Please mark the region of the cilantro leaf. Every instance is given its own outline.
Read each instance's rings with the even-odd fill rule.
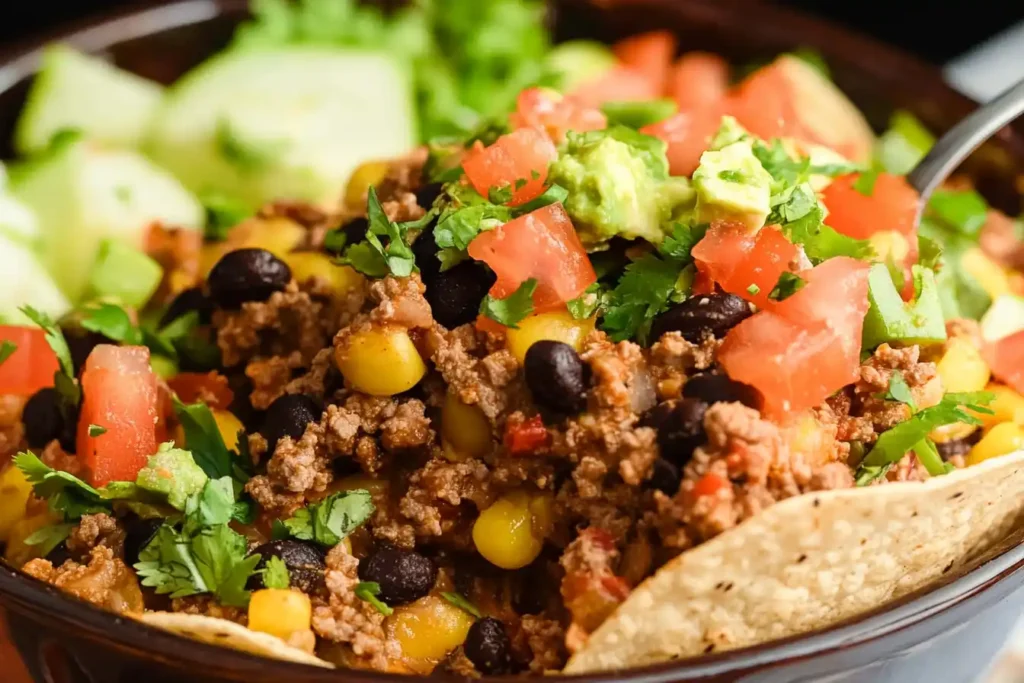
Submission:
[[[879,479],[885,476],[895,463],[884,463],[886,464],[874,466],[862,465],[857,470],[855,482],[855,486],[860,487],[866,486]]]
[[[891,375],[887,391],[880,397],[886,400],[898,401],[907,405],[911,408],[911,411],[916,412],[916,405],[910,388],[906,382],[901,371],[895,369]]]
[[[441,595],[446,601],[479,619],[484,617],[477,607],[459,593],[451,592],[442,592]]]
[[[245,537],[224,524],[201,530],[192,540],[191,550],[195,560],[195,565],[207,586],[216,594],[220,602],[228,606],[245,607],[249,603],[249,592],[244,588],[260,559],[259,555],[246,556],[247,544]]]
[[[578,297],[567,302],[567,309],[576,320],[589,318],[595,314],[600,308],[605,294],[602,286],[598,281],[591,285]]]
[[[782,301],[796,293],[806,285],[806,281],[797,274],[789,272],[783,272],[780,275],[776,284],[769,294],[769,299],[776,301]]]
[[[666,257],[684,263],[691,261],[691,251],[704,237],[709,226],[705,224],[701,224],[694,226],[682,223],[674,223],[671,233],[666,236],[658,247],[659,252]]]
[[[653,319],[667,308],[670,302],[681,301],[688,293],[690,284],[686,276],[687,270],[676,260],[662,258],[649,252],[627,265],[624,273],[616,285],[608,294],[600,327],[616,342],[634,338],[645,341]]]
[[[101,334],[112,340],[130,345],[138,345],[142,343],[142,334],[133,322],[129,314],[120,306],[108,303],[100,303],[86,309],[81,319],[81,325],[84,329]]]
[[[381,592],[381,588],[377,582],[364,582],[357,583],[353,593],[360,599],[371,604],[378,612],[386,616],[390,616],[393,612],[392,608],[383,602],[377,597]]]
[[[481,315],[512,329],[517,329],[517,323],[530,315],[534,311],[533,300],[533,294],[537,286],[537,279],[529,278],[522,283],[513,293],[503,299],[495,299],[490,294],[486,295],[481,303],[480,310]]]
[[[199,199],[205,210],[206,218],[204,229],[204,238],[208,241],[222,241],[226,239],[230,230],[251,216],[253,212],[248,205],[239,200],[220,193],[208,192],[201,195]]]
[[[231,476],[233,472],[233,458],[231,452],[227,449],[210,409],[206,404],[201,402],[186,405],[174,398],[174,409],[185,435],[186,448],[190,450],[195,461],[212,480],[227,476]]]
[[[332,547],[340,542],[368,519],[375,510],[369,490],[356,489],[333,494],[318,502],[296,511],[293,517],[283,522],[289,534],[301,540],[314,541],[325,546]]]
[[[274,556],[270,556],[261,572],[262,573],[264,586],[271,589],[287,589],[290,585],[290,575],[286,564],[280,557]]]
[[[44,331],[46,341],[54,352],[58,360],[61,372],[70,377],[74,377],[75,373],[70,350],[60,329],[48,315],[29,306],[24,306],[19,309],[23,314]]]
[[[93,438],[100,436],[106,433],[107,429],[101,426],[93,424],[89,424],[88,427],[88,435]]]
[[[42,527],[31,534],[24,540],[24,544],[30,546],[37,546],[36,551],[37,555],[41,557],[45,557],[58,546],[66,540],[76,525],[69,523],[63,523]]]
[[[824,213],[820,206],[816,206],[804,216],[796,220],[781,224],[782,232],[790,241],[802,245],[806,254],[813,264],[817,264],[837,256],[846,256],[867,261],[874,256],[874,250],[868,240],[860,240],[840,234],[830,227],[824,224]]]
[[[169,526],[165,525],[158,529],[157,534],[139,554],[139,562],[134,565],[143,586],[154,588],[157,594],[169,594],[172,599],[208,592],[209,588],[198,568],[191,552],[191,539]]]
[[[513,217],[524,215],[552,204],[564,202],[568,196],[568,190],[557,184],[552,184],[540,195],[530,201],[515,207],[514,206],[512,211]]]
[[[368,191],[367,208],[368,227],[366,235],[366,242],[381,259],[390,273],[398,277],[409,277],[415,268],[414,255],[406,240],[407,225],[391,221],[385,213],[377,196],[375,188],[370,187]],[[374,265],[372,269],[375,273],[380,271],[379,265]],[[350,260],[350,264],[358,269],[359,263]],[[381,242],[381,237],[387,238],[387,243]],[[345,257],[350,258],[347,251]]]
[[[433,232],[436,244],[440,249],[451,248],[464,251],[473,239],[482,232],[493,229],[511,220],[513,216],[513,208],[488,201],[468,186],[457,184],[447,188],[443,199],[444,205]]]
[[[231,521],[235,513],[235,496],[233,480],[229,477],[208,480],[199,495],[195,513],[195,518],[197,526],[211,526],[224,525]]]
[[[877,170],[867,170],[858,175],[852,184],[853,189],[860,194],[869,197],[873,195],[875,185],[877,181],[879,173]]]
[[[11,357],[11,356],[18,348],[16,344],[8,340],[3,340],[0,344],[0,366]]]
[[[69,520],[77,519],[86,514],[92,514],[109,511],[110,506],[100,491],[67,472],[53,469],[46,465],[32,452],[23,452],[13,457],[13,463],[24,475],[27,481],[32,484],[34,493],[39,497],[48,501],[50,508],[54,511],[63,514],[64,519]]]

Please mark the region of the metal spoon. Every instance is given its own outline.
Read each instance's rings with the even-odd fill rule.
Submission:
[[[907,176],[909,182],[921,196],[920,207],[925,206],[931,194],[963,160],[995,133],[1024,113],[1024,78],[962,120],[941,137],[925,156]]]

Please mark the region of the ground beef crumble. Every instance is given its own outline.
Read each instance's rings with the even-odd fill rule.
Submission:
[[[721,342],[712,335],[706,335],[700,344],[696,345],[684,339],[679,332],[668,332],[652,345],[649,354],[649,369],[657,390],[658,398],[664,400],[679,398],[687,376],[695,370],[706,370],[713,364],[716,351]]]
[[[418,538],[448,536],[450,540],[472,543],[466,536],[451,533],[461,526],[471,523],[478,513],[492,502],[494,496],[489,484],[489,470],[481,461],[472,459],[454,463],[442,457],[431,459],[426,465],[411,476],[408,490],[400,501],[399,509],[403,517],[411,522]],[[472,514],[468,516],[462,506],[463,500],[472,503]]]
[[[244,626],[248,624],[247,609],[222,605],[211,596],[203,595],[197,595],[173,599],[171,605],[171,611],[195,615],[205,616],[228,620]]]
[[[0,463],[6,462],[7,458],[13,455],[23,448],[23,425],[21,421],[22,411],[27,400],[26,397],[8,394],[0,396]]]
[[[22,567],[22,571],[33,577],[46,582],[78,598],[119,614],[130,613],[140,613],[143,609],[143,597],[135,573],[120,559],[115,557],[113,549],[100,545],[90,551],[87,565],[69,560],[56,568],[46,559],[33,559]]]
[[[528,668],[531,673],[543,674],[562,670],[568,657],[565,642],[566,637],[565,629],[559,621],[538,615],[524,615],[520,621],[520,626],[514,637],[514,647],[525,652],[529,658]]]
[[[75,557],[83,557],[89,554],[92,549],[98,546],[104,546],[113,550],[115,556],[121,556],[126,535],[118,520],[104,513],[88,515],[83,515],[77,526],[73,528],[66,541],[68,551]]]

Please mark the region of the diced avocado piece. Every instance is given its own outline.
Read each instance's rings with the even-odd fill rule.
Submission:
[[[32,85],[15,131],[15,148],[20,154],[28,155],[45,149],[54,135],[63,130],[78,130],[90,139],[116,146],[135,147],[143,140],[163,97],[163,88],[158,84],[118,68],[99,58],[82,54],[67,46],[54,44],[46,48],[42,58],[42,66]]]
[[[582,40],[566,41],[555,46],[549,53],[546,59],[546,65],[555,76],[558,89],[564,92],[571,91],[581,84],[598,78],[617,64],[617,59],[607,45],[596,41]]]
[[[151,223],[157,221],[165,225],[188,229],[201,229],[205,214],[197,200],[173,177],[136,152],[106,148],[80,139],[68,143],[45,158],[32,162],[12,180],[12,194],[36,212],[45,247],[44,264],[72,303],[78,302],[85,293],[101,243],[108,238],[142,250]]]
[[[1017,333],[1024,329],[1024,297],[1012,294],[1003,294],[995,298],[992,304],[982,317],[980,323],[982,337],[989,344]]]
[[[155,120],[148,148],[152,157],[201,197],[214,193],[238,199],[254,210],[269,201],[280,199],[303,200],[334,210],[352,173],[363,161],[391,159],[407,153],[416,142],[415,117],[411,79],[405,64],[384,52],[339,49],[334,47],[295,46],[220,53],[195,69],[169,89],[164,105]]]
[[[124,305],[134,308],[142,308],[159,286],[163,272],[161,266],[155,261],[135,248],[112,239],[103,239],[100,244],[98,254],[90,276],[87,290],[90,297],[113,299]]]
[[[28,305],[56,319],[70,310],[71,304],[42,265],[37,254],[23,244],[10,239],[5,233],[0,232],[0,324],[27,325],[34,324],[18,310],[21,306]]]
[[[708,150],[702,154],[699,165],[693,175],[693,185],[696,192],[696,215],[698,222],[710,223],[715,220],[728,220],[741,223],[754,232],[763,226],[770,210],[772,176],[767,172],[753,153],[751,139],[736,141],[718,150]]]
[[[803,143],[802,147],[806,152],[812,166],[820,168],[829,167],[847,168],[851,170],[857,168],[855,164],[839,153],[826,146]],[[812,173],[808,181],[816,192],[821,192],[834,180],[835,173],[831,174]]]
[[[172,444],[166,443],[159,447],[157,453],[149,458],[146,466],[139,471],[136,480],[138,487],[146,491],[165,496],[169,505],[178,510],[183,510],[188,497],[198,493],[203,489],[208,479],[207,475],[195,462],[191,453],[185,450],[174,448]]]
[[[675,100],[665,98],[643,101],[607,102],[601,106],[601,110],[605,115],[609,125],[621,125],[631,128],[636,129],[665,120],[678,112],[678,105]]]
[[[750,138],[750,134],[733,116],[723,116],[719,129],[712,138],[708,147],[709,150],[718,151],[727,146]]]
[[[916,265],[912,270],[915,288],[915,300],[909,303],[904,302],[894,284],[888,268],[885,264],[875,264],[870,269],[868,279],[869,309],[864,321],[862,343],[863,349],[871,349],[884,342],[899,342],[903,344],[930,344],[946,340],[945,322],[933,271]]]
[[[653,243],[661,243],[670,219],[692,206],[694,194],[686,178],[669,178],[664,142],[621,127],[575,136],[571,135],[567,146],[549,172],[549,182],[559,185],[569,191],[564,206],[575,224],[582,243],[589,248],[598,248],[615,236],[627,239],[641,238]]]

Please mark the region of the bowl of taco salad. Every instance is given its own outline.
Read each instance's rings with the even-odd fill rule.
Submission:
[[[122,662],[113,649],[160,652],[161,665],[217,680],[262,680],[279,666],[297,681],[386,674],[480,676],[594,674],[650,665],[678,680],[687,666],[742,666],[743,657],[836,646],[827,636],[935,609],[996,585],[1011,600],[1024,504],[1024,251],[1015,182],[1021,141],[1009,130],[921,206],[905,175],[969,103],[940,88],[930,70],[882,48],[777,9],[660,2],[615,5],[435,1],[383,8],[340,0],[266,1],[243,7],[191,1],[131,15],[50,42],[8,63],[5,108],[11,145],[1,194],[0,529],[4,594],[15,642],[28,653],[47,637],[37,611],[52,608],[92,644],[74,656]],[[852,66],[849,52],[869,47],[917,76],[909,87],[874,64]]]

